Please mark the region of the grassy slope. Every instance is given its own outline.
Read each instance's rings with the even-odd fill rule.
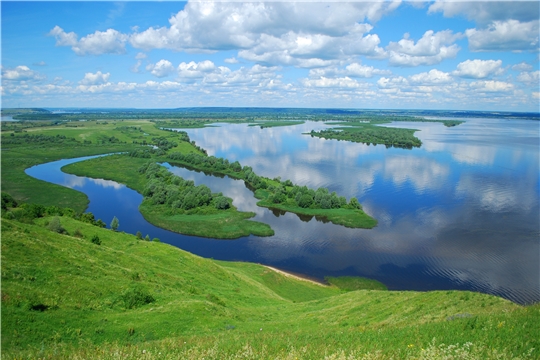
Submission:
[[[245,212],[240,212],[234,207],[227,210],[218,211],[214,214],[201,215],[193,214],[168,214],[169,210],[166,206],[154,206],[143,202],[139,208],[140,212],[148,221],[157,226],[183,234],[224,239],[234,239],[252,234],[259,236],[270,236],[274,234],[270,226],[263,223],[249,220],[256,214]],[[146,181],[145,177],[138,173],[138,168],[149,161],[149,159],[113,155],[106,157],[89,160],[68,165],[62,169],[68,173],[95,178],[103,178],[120,182],[139,192],[143,191]],[[163,161],[168,161],[164,157]]]
[[[521,307],[499,298],[482,294],[455,291],[435,292],[396,292],[365,290],[344,293],[335,287],[323,287],[283,276],[256,264],[228,263],[204,259],[165,244],[139,241],[133,235],[117,233],[61,217],[62,224],[71,234],[78,228],[84,235],[84,239],[53,233],[43,227],[2,220],[2,359],[43,357],[66,358],[141,358],[143,349],[160,358],[292,358],[322,358],[326,355],[357,352],[358,358],[363,354],[380,352],[379,358],[413,356],[419,358],[426,352],[455,351],[446,347],[439,349],[438,344],[463,344],[470,341],[479,358],[490,358],[495,350],[505,358],[524,355],[532,348],[539,349],[540,307]],[[126,309],[119,297],[129,288],[136,285],[154,296],[156,302],[132,309]],[[94,245],[89,240],[94,234],[100,237],[102,245]],[[35,304],[49,306],[46,311],[29,310]],[[532,358],[539,356],[538,350],[532,350]]]

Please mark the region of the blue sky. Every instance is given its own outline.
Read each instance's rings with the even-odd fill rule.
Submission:
[[[218,2],[204,1],[186,2],[31,2],[1,1],[2,37],[2,107],[111,107],[166,108],[201,106],[233,106],[440,109],[539,111],[539,2],[462,1],[410,2],[405,1],[353,2]]]

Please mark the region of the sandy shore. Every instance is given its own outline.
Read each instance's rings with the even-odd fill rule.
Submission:
[[[329,286],[328,285],[309,279],[286,272],[270,266],[262,265],[264,266],[269,269],[270,269],[287,277],[290,277],[299,280],[304,281],[317,285],[325,287]]]

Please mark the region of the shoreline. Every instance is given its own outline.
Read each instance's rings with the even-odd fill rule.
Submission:
[[[283,275],[287,277],[293,278],[297,280],[305,281],[319,286],[325,287],[329,287],[329,285],[304,277],[293,274],[273,267],[260,264],[263,266],[271,270]]]

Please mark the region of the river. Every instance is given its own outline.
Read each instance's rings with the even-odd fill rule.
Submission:
[[[539,138],[539,121],[467,118],[464,124],[448,128],[439,123],[395,123],[388,126],[420,129],[416,134],[423,142],[422,147],[409,150],[313,138],[302,133],[327,127],[322,122],[308,122],[302,125],[261,129],[243,124],[229,124],[201,129],[187,129],[191,138],[213,155],[251,166],[257,174],[272,178],[278,176],[315,189],[322,186],[349,198],[356,195],[368,213],[378,219],[379,225],[372,230],[352,229],[318,221],[302,219],[292,213],[280,214],[257,206],[252,194],[241,181],[210,176],[169,165],[170,171],[232,197],[238,209],[257,213],[254,219],[270,224],[275,231],[275,236],[262,238],[252,236],[232,241],[208,239],[179,235],[155,227],[144,220],[136,208],[143,198],[135,192],[112,181],[89,179],[61,173],[60,167],[80,159],[63,160],[27,169],[27,174],[82,191],[90,197],[89,210],[109,224],[114,215],[120,219],[120,230],[133,233],[138,231],[207,258],[257,262],[317,279],[327,276],[353,275],[377,279],[393,290],[429,290],[462,289],[494,294],[522,304],[540,301]]]

